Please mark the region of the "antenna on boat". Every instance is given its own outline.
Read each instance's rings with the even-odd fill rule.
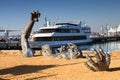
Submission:
[[[9,33],[6,29],[4,32],[4,36],[7,43],[8,41]]]
[[[87,26],[86,22],[84,20],[82,25],[85,27]]]
[[[82,26],[82,21],[80,21],[79,24],[79,26]]]
[[[45,16],[45,25],[47,28],[50,24],[51,23],[47,20],[47,16]]]
[[[47,16],[45,14],[45,25],[47,28]]]

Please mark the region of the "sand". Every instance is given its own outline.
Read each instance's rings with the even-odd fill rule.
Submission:
[[[110,53],[111,57],[111,63],[109,69],[109,71],[94,72],[90,70],[85,67],[84,62],[88,60],[85,58],[80,58],[71,60],[61,59],[56,59],[58,60],[46,58],[45,57],[40,55],[40,51],[36,51],[36,55],[33,57],[26,58],[22,56],[22,54],[20,50],[0,50],[0,80],[120,80],[120,50],[117,50]],[[88,52],[90,51],[83,51],[85,57],[86,52]],[[90,55],[93,55],[91,52],[90,53]]]

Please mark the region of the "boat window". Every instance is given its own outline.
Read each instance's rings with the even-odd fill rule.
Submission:
[[[78,26],[78,24],[66,23],[58,23],[55,25],[67,25]]]
[[[75,40],[85,40],[86,38],[86,36],[53,36],[51,37],[36,37],[35,36],[34,41],[62,41]]]
[[[91,31],[91,29],[89,28],[82,28],[82,30],[86,33],[90,33]]]
[[[37,33],[53,33],[51,32],[60,33],[79,33],[81,31],[78,29],[61,29],[57,28],[59,29],[42,29]]]

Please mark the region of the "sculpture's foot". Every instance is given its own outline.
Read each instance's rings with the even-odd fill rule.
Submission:
[[[34,55],[34,51],[30,48],[26,50],[28,51],[24,53],[23,56],[26,57],[33,57]]]

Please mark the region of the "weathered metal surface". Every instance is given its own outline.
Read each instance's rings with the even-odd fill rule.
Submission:
[[[89,65],[86,61],[85,63],[85,66],[89,69],[93,71],[105,71],[109,69],[110,61],[110,56],[106,51],[105,53],[101,47],[100,46],[97,50],[95,49],[93,50],[96,58],[96,62],[91,58],[92,57],[87,54],[86,57],[88,59]],[[90,65],[91,65],[91,66],[90,67]]]
[[[33,26],[35,22],[38,22],[38,17],[39,19],[40,15],[39,11],[35,11],[31,13],[31,17],[29,23],[28,24],[22,32],[21,41],[21,45],[24,58],[25,57],[30,57],[34,55],[34,51],[31,49],[29,44],[28,39],[31,33]]]
[[[42,48],[42,55],[49,58],[52,57],[52,58],[56,58],[59,59],[57,58],[71,59],[76,59],[78,57],[82,57],[83,56],[81,50],[74,44],[69,44],[66,46],[62,45],[61,47],[56,50],[59,52],[53,53],[51,47],[48,45],[43,45]]]

